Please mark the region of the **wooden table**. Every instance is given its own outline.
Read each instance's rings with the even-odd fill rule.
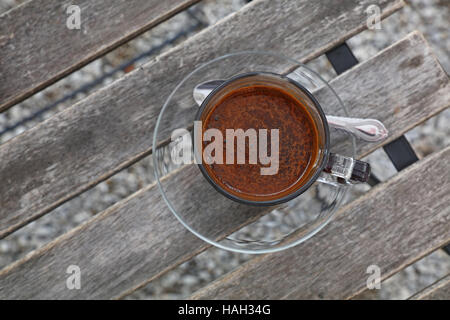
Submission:
[[[450,147],[418,160],[402,134],[448,107],[450,100],[449,78],[439,64],[423,36],[415,31],[363,63],[358,63],[344,43],[347,39],[367,28],[366,7],[378,4],[383,19],[405,5],[401,0],[346,0],[333,7],[326,1],[254,0],[237,12],[211,26],[118,80],[0,146],[0,239],[7,236],[151,153],[151,141],[156,119],[165,98],[182,77],[198,65],[223,54],[248,49],[274,50],[305,63],[325,53],[340,74],[330,82],[351,112],[351,116],[377,118],[384,122],[391,134],[386,141],[360,146],[357,156],[361,158],[383,146],[400,172],[390,179],[375,186],[363,196],[343,207],[329,225],[306,243],[282,252],[257,256],[238,268],[195,293],[191,298],[350,298],[366,289],[367,266],[377,263],[384,279],[450,242]],[[209,245],[186,230],[170,212],[154,184],[147,186],[46,245],[0,271],[0,299],[39,298],[122,298],[207,249]],[[2,15],[0,19],[0,110],[5,110],[111,50],[197,2],[192,0],[77,1],[83,12],[82,30],[75,32],[65,27],[67,1],[32,0]],[[65,269],[73,263],[83,269],[83,287],[79,290],[67,290]],[[448,276],[416,297],[448,296]],[[166,177],[182,191],[182,179],[190,174],[185,170],[179,170]],[[222,238],[233,231],[233,225],[217,225],[217,236]]]

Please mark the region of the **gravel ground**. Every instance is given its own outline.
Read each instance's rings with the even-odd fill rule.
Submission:
[[[116,202],[128,196],[154,180],[150,157],[146,158],[56,209],[51,213],[21,229],[0,242],[0,269],[92,217]],[[413,30],[421,30],[429,42],[445,70],[450,71],[450,59],[449,55],[450,41],[448,35],[450,16],[450,2],[441,0],[409,0],[405,8],[381,22],[382,30],[366,31],[350,39],[349,44],[360,61],[364,61]],[[103,57],[93,62],[76,72],[0,115],[0,131],[14,124],[45,106],[55,101],[139,54],[161,44],[164,40],[196,22],[189,14],[181,13]],[[229,252],[215,248],[211,248],[129,296],[133,299],[175,299],[184,297],[213,280],[230,271],[251,258],[251,256]],[[404,299],[446,274],[450,273],[450,258],[442,251],[437,251],[424,258],[382,283],[382,289],[364,293],[360,298]],[[421,158],[450,144],[450,111],[446,110],[439,115],[410,131],[407,136]],[[210,24],[238,9],[247,2],[242,0],[229,0],[223,1],[211,0],[190,9],[197,16]],[[124,74],[123,70],[94,88],[62,103],[39,119],[30,122],[12,131],[0,136],[0,144],[43,120],[68,107],[94,90],[111,82]],[[365,159],[371,162],[375,173],[382,181],[395,174],[395,170],[382,150],[378,150]],[[308,64],[329,80],[336,76],[326,58],[322,56]],[[0,13],[23,2],[14,0],[0,0]],[[175,43],[165,47],[139,62],[134,67],[147,61],[162,51],[166,50],[185,39],[180,39]],[[353,192],[351,199],[367,191],[369,187],[361,187]]]

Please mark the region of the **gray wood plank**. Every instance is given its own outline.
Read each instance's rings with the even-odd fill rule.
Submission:
[[[0,16],[0,48],[2,57],[0,61],[0,112],[6,109],[100,56],[165,20],[199,0],[133,0],[93,1],[83,0],[75,2],[69,1],[40,0],[30,1],[7,12]],[[65,25],[69,16],[66,12],[68,5],[77,4],[81,9],[80,13],[81,21],[80,30],[71,30]]]
[[[339,6],[330,7],[327,1],[277,1],[255,0],[241,10],[193,37],[187,41],[66,110],[10,141],[0,146],[0,180],[9,182],[0,185],[0,238],[43,215],[62,203],[77,195],[145,156],[151,153],[151,144],[155,122],[165,98],[178,82],[195,67],[213,58],[229,52],[247,49],[262,49],[278,51],[303,61],[313,58],[366,27],[366,6],[376,3],[380,6],[384,17],[403,5],[402,0],[351,0],[341,1]],[[175,115],[182,128],[186,119],[182,111]]]
[[[423,290],[408,299],[415,300],[450,300],[450,274],[445,276]]]
[[[225,299],[336,299],[350,298],[364,290],[369,276],[366,269],[372,265],[377,265],[381,272],[381,279],[385,279],[420,258],[450,241],[450,168],[448,164],[450,160],[450,147],[449,147],[420,161],[388,181],[372,189],[366,194],[339,211],[334,221],[309,241],[287,251],[258,257],[195,293],[191,298],[196,299],[212,298]]]
[[[184,229],[167,208],[160,197],[156,186],[151,185],[105,211],[91,220],[16,263],[0,271],[0,297],[21,298],[55,297],[66,298],[106,298],[123,296],[209,247],[209,245],[201,241]],[[392,78],[394,73],[400,72],[406,77],[418,77],[431,74],[437,75],[440,69],[428,52],[424,57],[424,64],[419,68],[398,70],[398,66],[421,52],[427,51],[425,42],[420,35],[414,33],[364,64],[358,66],[350,71],[361,75],[361,81],[346,89],[354,93],[345,95],[345,103],[352,104],[353,99],[357,99],[360,92],[358,84],[374,77]],[[218,239],[257,218],[264,212],[242,207],[211,191],[211,187],[202,180],[198,181],[197,189],[186,188],[186,182],[199,177],[194,172],[197,168],[187,167],[172,173],[164,179],[170,183],[174,183],[179,193],[173,196],[178,199],[188,199],[185,204],[187,210],[204,205],[211,206],[211,210],[217,210],[222,206],[231,204],[237,207],[230,211],[235,214],[234,225],[225,224],[219,220],[201,217],[194,222],[218,233],[213,235]],[[381,107],[393,97],[409,97],[410,87],[408,82],[389,85],[383,90],[384,82],[377,82],[377,86],[368,99],[376,99]],[[65,270],[69,264],[75,264],[85,271],[82,290],[66,290],[65,285]],[[203,203],[193,204],[189,201],[191,192],[198,192],[205,195]],[[379,109],[379,116],[383,119],[390,116],[397,117],[389,107]],[[441,100],[443,92],[437,87],[433,97],[441,104],[446,102]],[[413,114],[423,105],[413,105],[404,106]],[[338,77],[331,83],[338,88],[343,77]],[[385,62],[385,68],[377,69],[380,60]],[[428,77],[424,82],[432,82],[439,78]],[[395,133],[403,133],[403,128],[395,127]],[[356,108],[364,108],[365,104],[355,104]],[[438,104],[432,103],[433,108],[439,109]],[[361,74],[361,70],[369,71]]]

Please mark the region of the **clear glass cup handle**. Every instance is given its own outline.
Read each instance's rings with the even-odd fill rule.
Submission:
[[[336,180],[338,184],[347,184],[364,183],[368,181],[370,176],[371,169],[370,164],[365,162],[354,159],[353,158],[331,153],[329,156],[328,161],[324,168],[324,173],[319,177],[318,181],[329,184],[336,184]],[[330,176],[337,178],[335,179],[330,179]]]

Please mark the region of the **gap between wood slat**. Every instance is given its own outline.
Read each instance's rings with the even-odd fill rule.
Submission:
[[[450,274],[445,276],[426,288],[409,298],[411,300],[450,300]]]

